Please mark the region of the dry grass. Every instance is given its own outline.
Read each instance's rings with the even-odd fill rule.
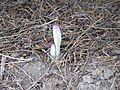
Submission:
[[[0,73],[0,90],[120,90],[120,64],[119,59],[120,61],[120,1],[118,0],[1,0],[0,3],[0,59],[1,63],[0,64],[1,68]],[[62,31],[62,36],[61,55],[59,60],[54,62],[51,61],[49,53],[49,49],[53,41],[52,38],[52,26],[57,23],[61,25]]]

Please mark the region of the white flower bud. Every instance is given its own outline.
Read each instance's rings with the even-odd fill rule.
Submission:
[[[53,35],[54,43],[56,47],[60,47],[61,43],[61,31],[59,26],[58,25],[54,25],[53,28]]]
[[[58,59],[60,54],[60,50],[61,40],[61,31],[59,26],[58,25],[54,25],[53,28],[53,34],[54,44],[52,44],[50,53],[53,58]]]
[[[56,51],[55,46],[56,45],[52,44],[50,49],[50,53],[53,59],[54,58],[56,57]]]

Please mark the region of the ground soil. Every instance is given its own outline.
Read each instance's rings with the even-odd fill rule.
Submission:
[[[0,0],[0,69],[0,90],[120,90],[120,0]],[[53,43],[52,28],[54,24],[60,25],[62,34],[61,52],[59,60],[52,60],[49,53],[51,44]]]

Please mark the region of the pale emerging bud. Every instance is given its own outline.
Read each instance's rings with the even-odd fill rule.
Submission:
[[[53,28],[53,34],[54,44],[52,44],[50,53],[53,58],[58,59],[60,54],[60,50],[61,40],[61,31],[59,25],[54,25]]]
[[[55,46],[56,45],[52,44],[50,49],[50,53],[53,59],[54,58],[56,57],[56,51]]]
[[[59,25],[54,25],[53,28],[53,35],[54,43],[56,47],[59,46],[60,48],[61,42],[61,31]]]

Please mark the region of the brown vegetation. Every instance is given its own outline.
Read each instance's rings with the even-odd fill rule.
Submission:
[[[120,0],[0,0],[0,63],[0,90],[120,90]],[[49,53],[49,49],[53,41],[52,38],[52,26],[56,23],[60,25],[62,29],[62,37],[61,54],[60,59],[54,62],[50,60]]]

